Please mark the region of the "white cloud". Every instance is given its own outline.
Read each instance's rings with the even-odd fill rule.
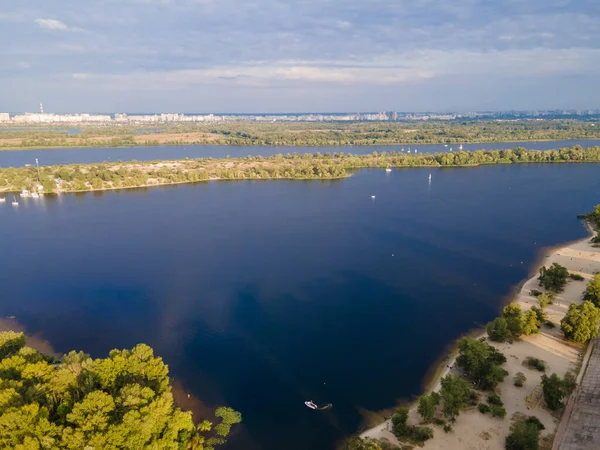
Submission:
[[[48,19],[38,18],[33,21],[38,24],[41,28],[46,29],[62,31],[82,31],[81,28],[74,27],[70,27],[63,22],[58,20],[52,19]]]

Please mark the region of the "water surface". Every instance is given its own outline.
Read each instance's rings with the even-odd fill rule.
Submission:
[[[76,347],[97,356],[144,341],[168,362],[173,376],[209,406],[227,404],[241,411],[245,420],[228,447],[236,450],[331,449],[338,438],[356,431],[362,420],[360,409],[376,411],[394,406],[396,400],[419,395],[425,372],[453,338],[495,317],[512,286],[526,277],[541,248],[586,236],[584,228],[575,216],[600,202],[599,164],[529,165],[434,169],[364,170],[349,179],[333,181],[265,181],[217,182],[20,200],[19,208],[0,204],[0,284],[2,288],[0,316],[15,316],[32,333],[38,332],[60,352]],[[314,412],[303,405],[306,400],[335,404],[330,411]]]
[[[27,164],[34,164],[37,157],[41,165],[54,165],[74,163],[88,163],[110,161],[122,161],[137,160],[142,161],[155,160],[212,157],[223,158],[227,156],[236,157],[257,156],[255,155],[267,156],[279,154],[293,154],[340,152],[356,154],[366,154],[375,151],[381,152],[386,151],[416,150],[420,153],[437,153],[451,150],[459,151],[458,145],[446,147],[441,144],[408,145],[342,146],[317,147],[297,146],[217,146],[213,145],[199,146],[152,146],[105,148],[70,148],[35,150],[0,151],[0,167],[15,167]],[[494,150],[521,147],[533,150],[555,149],[580,145],[585,148],[600,145],[600,140],[563,140],[559,141],[492,143],[480,144],[463,144],[463,150],[470,151],[482,149]]]

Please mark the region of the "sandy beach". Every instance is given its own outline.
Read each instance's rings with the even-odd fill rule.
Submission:
[[[588,281],[600,270],[600,249],[592,247],[589,237],[552,250],[543,257],[540,266],[548,266],[556,262],[568,268],[569,272],[583,275],[584,281],[569,280],[563,292],[558,295],[555,303],[546,308],[548,320],[556,324],[555,329],[543,325],[539,334],[527,336],[512,344],[488,342],[506,355],[507,361],[503,366],[510,374],[498,385],[497,392],[502,399],[507,413],[504,419],[495,418],[488,414],[481,414],[475,407],[463,410],[455,423],[453,432],[445,433],[440,426],[431,425],[434,431],[434,437],[425,443],[423,449],[440,450],[500,450],[505,448],[505,439],[514,420],[519,417],[533,415],[537,416],[546,428],[541,434],[541,448],[550,448],[560,420],[560,412],[552,412],[545,407],[541,387],[541,372],[524,367],[523,362],[529,356],[543,360],[546,364],[546,374],[555,373],[562,377],[571,369],[578,373],[586,354],[586,347],[564,341],[560,326],[560,322],[571,303],[580,303]],[[537,270],[535,275],[525,282],[513,300],[525,311],[537,304],[536,298],[530,294],[533,289],[544,290],[539,287]],[[362,433],[360,437],[387,441],[396,446],[404,445],[391,433],[391,419]],[[433,382],[428,392],[439,390],[441,378],[454,371],[453,367],[457,354],[443,361],[445,366]],[[414,404],[409,411],[409,423],[417,425],[423,422]],[[514,386],[514,375],[521,371],[527,378],[522,388]],[[485,394],[480,393],[480,400],[485,400]]]

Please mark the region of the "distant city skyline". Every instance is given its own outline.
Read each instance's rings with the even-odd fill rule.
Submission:
[[[86,2],[32,0],[28,2],[7,2],[0,13],[0,111],[33,111],[41,99],[50,111],[61,113],[85,111],[159,111],[231,113],[285,113],[347,111],[457,111],[575,109],[592,109],[600,107],[600,91],[596,82],[600,67],[600,3],[595,0],[452,0],[419,0],[390,2],[382,0],[305,0],[297,3],[278,0],[235,1],[231,0],[110,0]]]

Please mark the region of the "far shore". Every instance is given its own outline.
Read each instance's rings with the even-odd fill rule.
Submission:
[[[579,373],[586,351],[585,347],[565,341],[560,330],[560,321],[571,303],[580,303],[587,283],[594,274],[600,271],[600,249],[591,246],[590,239],[594,233],[589,224],[585,222],[588,236],[567,244],[547,249],[540,256],[531,277],[517,286],[517,291],[505,304],[513,302],[520,304],[524,312],[537,302],[531,294],[531,290],[540,289],[538,281],[538,270],[544,265],[548,266],[557,261],[571,272],[583,275],[584,281],[569,280],[566,289],[557,296],[557,303],[547,307],[546,312],[556,327],[551,329],[543,326],[539,334],[527,336],[512,344],[488,342],[506,355],[507,361],[503,367],[510,373],[498,388],[508,414],[504,420],[481,414],[476,408],[465,409],[456,420],[453,433],[445,433],[440,426],[433,426],[434,438],[425,442],[424,449],[439,450],[502,450],[513,416],[536,415],[546,427],[541,437],[547,443],[552,442],[557,431],[561,416],[544,409],[539,387],[540,373],[531,370],[522,365],[524,359],[531,356],[545,361],[547,366],[546,374],[556,373],[562,377],[569,369]],[[449,352],[435,363],[426,380],[423,395],[440,390],[442,378],[451,373],[457,373],[454,368],[458,352],[455,341]],[[361,437],[390,443],[399,447],[403,445],[391,431],[391,418],[361,433]],[[422,419],[418,413],[416,401],[409,406],[409,421],[413,424],[422,424]],[[513,378],[516,372],[524,372],[528,378],[523,388],[513,386]],[[475,338],[487,337],[486,330],[480,328],[467,333]],[[525,399],[530,395],[536,397],[532,404]]]

